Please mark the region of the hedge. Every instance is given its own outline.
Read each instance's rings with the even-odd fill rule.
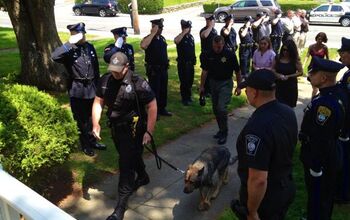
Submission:
[[[0,87],[0,162],[6,171],[25,183],[32,186],[41,181],[43,177],[42,173],[49,174],[52,169],[66,161],[70,153],[76,144],[78,135],[76,124],[72,117],[71,112],[61,107],[56,100],[49,95],[39,91],[35,87],[20,85],[6,85],[2,84]]]
[[[138,13],[141,14],[157,14],[161,12],[164,6],[164,1],[162,0],[138,0]],[[130,0],[119,0],[118,2],[118,6],[122,13],[130,13],[128,8],[127,6],[130,2]]]

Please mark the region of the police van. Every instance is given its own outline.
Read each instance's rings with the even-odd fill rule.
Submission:
[[[329,3],[325,4],[322,4],[314,9],[313,9],[307,13],[307,17],[309,20],[310,24],[340,24],[345,27],[350,26],[350,6],[347,5],[342,3]]]

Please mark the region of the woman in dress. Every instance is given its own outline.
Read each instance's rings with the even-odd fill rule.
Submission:
[[[277,80],[276,81],[276,99],[281,102],[293,108],[296,107],[297,100],[298,96],[298,84],[297,77],[302,75],[303,73],[302,63],[301,63],[296,44],[295,44],[293,40],[287,40],[281,47],[279,55],[277,56],[273,65],[273,71],[275,72]]]
[[[253,63],[253,70],[263,69],[263,68],[271,70],[272,68],[273,62],[275,58],[276,55],[272,48],[271,42],[269,38],[270,37],[265,36],[260,39],[258,48],[254,51],[252,63]]]
[[[317,42],[309,46],[303,66],[305,66],[306,62],[308,61],[310,56],[312,57],[316,56],[324,59],[329,59],[328,47],[323,43],[327,43],[328,39],[326,33],[322,32],[320,32],[316,35],[315,40]],[[318,93],[318,89],[315,87],[313,87],[312,96],[313,97]],[[311,60],[308,66],[308,70],[312,64],[312,60]]]

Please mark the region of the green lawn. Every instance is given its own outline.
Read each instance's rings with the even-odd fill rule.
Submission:
[[[164,0],[164,7],[172,6],[181,4],[185,3],[196,2],[199,0]]]
[[[196,67],[196,71],[195,82],[193,88],[193,97],[195,101],[192,106],[183,106],[180,101],[179,86],[176,63],[176,49],[173,42],[169,40],[168,45],[168,51],[170,62],[168,96],[168,110],[174,113],[173,117],[161,117],[161,120],[157,122],[155,134],[154,134],[156,145],[159,146],[182,135],[195,128],[199,127],[205,123],[213,119],[210,100],[204,108],[198,105],[198,86],[200,74],[200,68],[198,63]],[[72,153],[69,161],[67,161],[67,165],[74,175],[76,181],[82,186],[86,186],[98,182],[106,174],[111,173],[115,173],[118,168],[117,163],[118,157],[114,146],[110,137],[110,132],[106,125],[106,117],[104,116],[101,123],[102,128],[102,132],[101,136],[103,141],[108,147],[106,151],[99,151],[97,156],[93,158],[86,156],[80,152]],[[12,48],[0,50],[0,60],[6,60],[6,65],[0,65],[0,78],[6,78],[7,82],[16,78],[20,69],[19,51],[14,47]],[[99,59],[101,76],[105,73],[107,67],[103,59],[103,51],[106,46],[113,42],[113,38],[107,39],[92,40],[97,52]],[[144,52],[139,48],[140,40],[129,38],[128,42],[132,44],[135,50],[136,70],[140,75],[144,76],[144,68],[143,64],[144,56]],[[68,106],[68,98],[66,93],[49,93],[53,96],[64,106]],[[230,109],[244,104],[246,98],[242,97],[233,97],[231,102]],[[1,33],[7,33],[3,36],[13,35],[7,41],[15,46],[15,38],[12,30],[7,28],[1,28]],[[64,43],[68,38],[67,33],[58,33]],[[197,57],[199,57],[200,46],[197,44],[196,49]],[[94,37],[87,35],[88,40]],[[3,39],[0,36],[0,43]]]

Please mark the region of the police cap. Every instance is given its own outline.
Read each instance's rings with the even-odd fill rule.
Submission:
[[[243,88],[250,87],[259,90],[265,90],[269,91],[273,90],[276,86],[275,80],[276,80],[275,74],[270,70],[266,69],[261,69],[254,71],[247,77],[245,81],[244,81],[238,85],[238,88],[242,89]]]
[[[319,71],[323,71],[331,73],[338,73],[341,69],[345,67],[342,63],[341,65],[340,63],[325,59],[314,56],[312,59],[312,64],[308,72],[309,73],[313,73]]]
[[[85,28],[85,24],[82,22],[75,24],[67,25],[67,29],[72,32],[73,31],[80,33],[86,33]]]
[[[224,19],[225,22],[229,20],[234,19],[234,17],[231,13],[230,15],[226,16]]]
[[[120,37],[128,36],[126,30],[127,32],[127,28],[125,27],[120,27],[118,28],[112,29],[111,32],[115,35],[122,36]]]
[[[205,19],[208,20],[214,20],[215,19],[213,14],[207,14],[206,16],[205,14]]]
[[[250,16],[246,16],[244,19],[245,22],[249,22],[248,21],[252,22],[255,20]]]
[[[258,12],[256,16],[259,17],[261,17],[266,14],[263,12]]]
[[[192,22],[190,20],[186,21],[182,19],[180,23],[182,28],[191,28],[192,26]]]
[[[339,52],[348,51],[350,51],[350,39],[343,37],[342,38],[341,40],[342,42],[341,48],[337,51]]]
[[[120,52],[116,52],[118,53],[113,54],[110,60],[109,66],[108,67],[108,71],[110,71],[121,72],[127,63],[129,62],[127,57],[124,53]]]
[[[279,9],[277,9],[274,11],[275,12],[273,13],[277,15],[282,13],[283,12]]]
[[[156,25],[160,28],[163,28],[165,26],[163,25],[164,19],[162,18],[158,19],[155,19],[150,21],[152,24]]]

